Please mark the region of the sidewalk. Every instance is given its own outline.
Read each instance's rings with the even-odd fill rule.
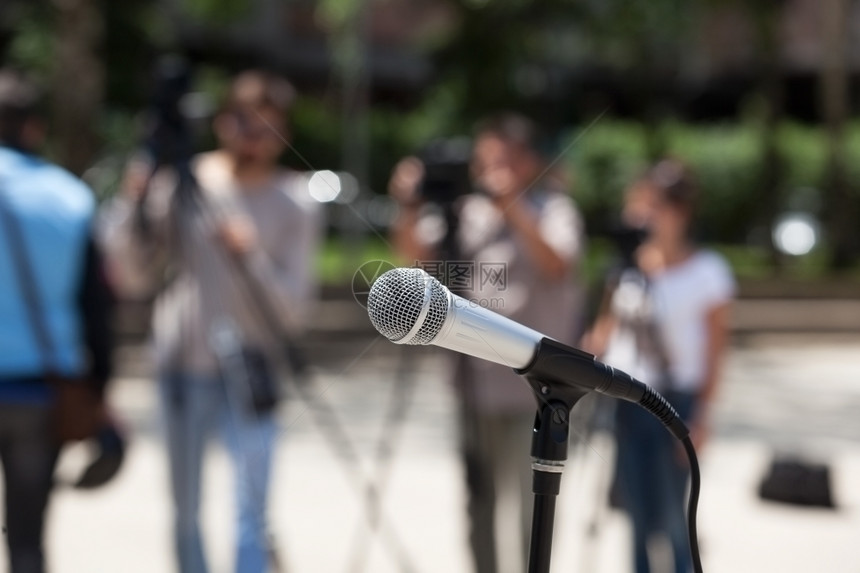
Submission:
[[[804,336],[748,336],[732,349],[717,414],[715,437],[702,455],[703,487],[699,524],[706,572],[755,572],[860,571],[860,431],[860,369],[859,336]],[[113,388],[114,403],[131,430],[134,440],[122,475],[106,489],[90,493],[59,491],[51,510],[48,543],[54,573],[143,573],[172,571],[166,467],[158,435],[153,385],[144,378],[124,378]],[[406,550],[415,573],[467,573],[471,571],[466,547],[464,500],[454,438],[453,406],[439,365],[444,353],[427,347],[406,349],[416,373],[415,396],[394,459],[393,471],[385,493],[385,513]],[[365,571],[379,573],[402,571],[386,543],[368,539],[355,476],[345,473],[301,402],[286,405],[280,418],[286,433],[278,452],[270,517],[277,544],[293,573],[345,573],[358,551],[367,550]],[[621,573],[628,571],[628,525],[621,514],[603,511],[595,537],[585,535],[596,507],[605,499],[603,480],[612,452],[611,442],[598,435],[571,455],[560,498],[553,572]],[[365,458],[370,460],[393,386],[398,348],[382,340],[344,344],[326,365],[315,386],[335,407]],[[756,487],[774,449],[803,452],[832,463],[838,511],[806,510],[760,502],[755,496]],[[232,571],[232,491],[228,460],[221,448],[215,448],[206,468],[203,523],[214,573]],[[63,460],[66,473],[82,452],[69,451]],[[509,572],[521,572],[513,562]]]

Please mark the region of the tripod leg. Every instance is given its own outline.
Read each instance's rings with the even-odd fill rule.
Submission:
[[[395,377],[393,381],[392,392],[373,460],[376,466],[376,474],[371,482],[376,487],[368,487],[366,493],[367,526],[360,523],[356,531],[351,560],[348,570],[352,573],[361,573],[365,568],[373,537],[379,534],[382,523],[382,498],[392,472],[394,459],[394,451],[404,428],[408,412],[416,386],[416,377],[414,373],[414,366],[410,361],[404,347],[400,347]],[[409,570],[408,563],[401,563],[403,570]]]
[[[323,398],[323,393],[313,394],[308,385],[296,384],[294,387],[299,397],[307,406],[316,424],[331,447],[336,459],[352,479],[350,483],[357,488],[361,503],[365,509],[367,518],[388,544],[403,572],[416,571],[396,529],[391,526],[380,505],[375,505],[379,509],[374,510],[373,500],[380,495],[376,484],[364,475],[359,456],[336,412],[331,404]],[[378,517],[373,521],[372,511],[376,511]]]

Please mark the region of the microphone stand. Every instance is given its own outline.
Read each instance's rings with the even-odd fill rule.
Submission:
[[[701,572],[695,530],[695,505],[698,495],[698,468],[688,430],[672,407],[663,397],[621,372],[611,374],[605,370],[607,366],[595,368],[594,356],[548,338],[542,338],[530,364],[516,372],[524,377],[534,391],[538,404],[532,444],[534,508],[530,546],[528,573],[549,573],[556,498],[559,492],[561,477],[568,450],[570,412],[578,401],[592,390],[617,398],[637,403],[659,419],[670,432],[683,442],[696,476],[692,484],[688,527],[697,570]]]
[[[535,394],[538,405],[531,448],[533,477],[533,487],[534,501],[529,552],[528,573],[549,573],[550,569],[556,502],[560,489],[561,477],[568,451],[570,414],[572,409],[589,391],[574,385],[558,386],[538,374],[533,376],[527,373],[525,377]]]
[[[560,489],[561,476],[568,453],[569,430],[571,409],[586,395],[595,390],[629,400],[625,386],[606,385],[605,373],[601,374],[594,368],[594,356],[547,338],[543,338],[531,363],[515,372],[523,376],[534,392],[538,405],[532,444],[534,509],[531,534],[528,573],[549,573],[550,569],[556,499]]]

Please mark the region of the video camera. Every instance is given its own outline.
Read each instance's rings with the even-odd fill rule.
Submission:
[[[617,222],[609,231],[608,236],[617,251],[622,268],[631,268],[637,266],[636,259],[636,252],[648,237],[649,233],[646,228],[635,227],[623,222]]]
[[[154,167],[169,165],[173,166],[189,161],[193,152],[193,139],[187,116],[182,105],[183,100],[191,90],[192,79],[190,65],[183,59],[171,55],[161,59],[157,64],[153,78],[154,84],[152,98],[146,118],[144,147]]]
[[[471,141],[463,136],[454,138],[438,139],[430,142],[421,151],[418,156],[424,165],[425,173],[423,178],[419,185],[419,192],[424,201],[443,206],[453,204],[457,198],[469,193],[472,189],[469,174],[469,165],[471,154]]]

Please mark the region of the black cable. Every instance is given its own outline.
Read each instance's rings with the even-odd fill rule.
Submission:
[[[689,461],[691,477],[687,516],[687,524],[690,550],[695,573],[702,573],[701,559],[699,553],[697,526],[697,513],[701,482],[700,470],[696,453],[689,435],[689,430],[684,423],[673,406],[658,392],[647,385],[638,404],[660,420],[670,433],[682,443]],[[636,384],[643,384],[637,380]]]
[[[689,435],[681,441],[689,461],[691,475],[689,497],[688,502],[687,523],[691,554],[694,569],[695,573],[702,573],[702,568],[698,542],[697,523],[697,513],[701,482],[700,470],[696,453]]]

